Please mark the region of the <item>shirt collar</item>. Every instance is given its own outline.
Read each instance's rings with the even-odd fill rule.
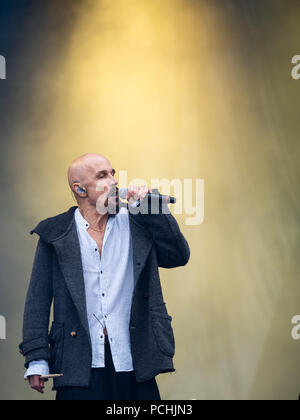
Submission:
[[[89,224],[82,215],[78,208],[77,208],[75,212],[75,218],[76,222],[79,226],[85,230],[88,230],[90,226]],[[113,221],[115,217],[115,215],[109,215],[109,216],[108,220],[107,225],[110,225]]]
[[[77,224],[82,228],[86,230],[90,227],[89,223],[85,220],[78,208],[77,208],[75,212],[75,219]]]

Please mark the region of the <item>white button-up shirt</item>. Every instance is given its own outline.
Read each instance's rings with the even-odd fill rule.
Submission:
[[[101,253],[101,258],[96,241],[88,234],[89,224],[82,216],[77,207],[74,215],[80,244],[87,308],[87,313],[92,345],[92,367],[105,367],[104,345],[105,339],[102,328],[106,327],[108,334],[114,366],[117,372],[133,370],[130,342],[129,324],[134,282],[132,248],[129,221],[129,213],[127,208],[122,207],[117,215],[110,215],[106,226]],[[25,376],[36,375],[44,375],[49,373],[48,361],[40,360],[31,362]]]

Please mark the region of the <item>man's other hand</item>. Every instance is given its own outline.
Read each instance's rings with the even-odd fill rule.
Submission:
[[[31,375],[33,376],[28,376],[28,379],[30,387],[35,390],[43,394],[44,392],[45,385],[44,384],[45,380],[40,378],[42,377],[39,375]]]

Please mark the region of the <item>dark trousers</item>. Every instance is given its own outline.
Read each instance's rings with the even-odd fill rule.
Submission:
[[[160,395],[155,378],[141,383],[136,382],[134,371],[126,372],[116,372],[114,368],[110,346],[107,336],[105,338],[105,368],[92,368],[90,383],[88,387],[62,387],[57,390],[56,400],[161,400]]]

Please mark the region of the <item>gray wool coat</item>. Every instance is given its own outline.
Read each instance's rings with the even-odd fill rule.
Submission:
[[[32,360],[42,359],[49,360],[50,373],[63,373],[62,377],[55,379],[53,389],[65,386],[88,386],[91,372],[92,350],[87,315],[84,282],[79,241],[76,228],[74,213],[77,207],[73,206],[66,212],[42,221],[30,233],[37,233],[39,237],[25,306],[23,328],[23,342],[18,346],[25,359],[25,368]],[[162,214],[160,206],[160,214],[129,214],[131,236],[133,249],[134,285],[129,328],[133,365],[137,382],[147,381],[160,373],[174,371],[173,358],[175,351],[175,343],[172,325],[172,318],[168,313],[163,297],[158,267],[171,268],[187,264],[190,256],[190,249],[174,217],[170,214]],[[49,333],[50,307],[53,301],[54,319]]]

